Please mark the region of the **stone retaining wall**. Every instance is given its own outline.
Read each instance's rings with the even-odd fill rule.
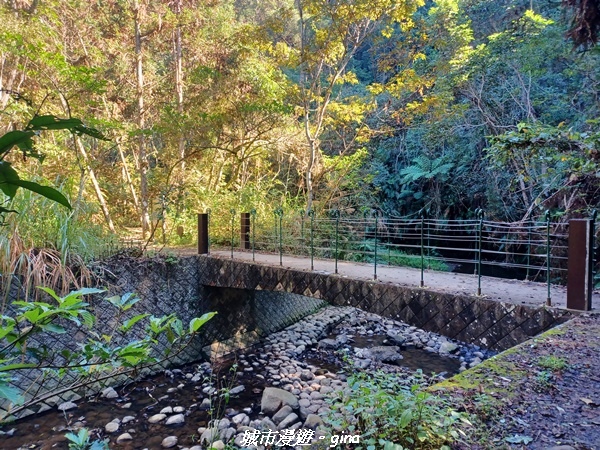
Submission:
[[[349,305],[390,318],[398,319],[428,331],[432,331],[448,337],[499,351],[507,349],[573,317],[571,312],[553,308],[524,306],[488,300],[474,296],[445,294],[423,289],[407,287],[373,281],[353,279],[337,275],[303,271],[204,256],[199,256],[199,279],[201,284],[209,286],[234,287],[240,289],[288,292],[324,300],[333,305]]]
[[[187,326],[190,320],[207,312],[216,311],[217,315],[202,328],[199,339],[178,355],[169,360],[168,364],[183,364],[192,362],[204,357],[210,345],[221,354],[256,342],[260,337],[282,329],[325,305],[323,300],[278,292],[257,292],[239,289],[207,287],[202,284],[203,265],[205,261],[195,257],[179,258],[168,257],[144,258],[114,257],[96,267],[102,280],[97,286],[107,289],[106,293],[88,299],[96,317],[96,324],[93,331],[99,335],[110,334],[115,326],[115,309],[101,298],[134,291],[141,299],[128,313],[128,317],[143,313],[148,313],[157,317],[164,316],[174,313]],[[59,378],[34,370],[20,370],[10,382],[21,389],[29,387],[28,392],[35,392],[37,399],[50,392],[55,392],[76,382],[76,374],[63,375]],[[60,335],[33,336],[31,346],[45,346],[76,351],[78,343],[86,341],[92,334],[84,327],[77,327],[71,323],[65,323],[68,332]],[[21,412],[17,417],[21,417],[46,410],[66,401],[76,400],[82,396],[101,391],[104,386],[124,384],[131,380],[125,377],[97,382],[89,389],[79,389],[75,392],[68,391],[52,397],[32,409]],[[8,294],[7,304],[16,299],[23,299],[24,293],[15,279]],[[134,327],[123,342],[144,337],[143,329]],[[0,401],[0,419],[9,408],[8,403]],[[157,343],[157,351],[161,353],[169,344],[165,341]],[[111,342],[118,344],[120,338],[117,334]],[[32,398],[32,394],[26,394],[27,401]],[[5,313],[10,315],[10,306]],[[145,370],[144,375],[151,373]]]

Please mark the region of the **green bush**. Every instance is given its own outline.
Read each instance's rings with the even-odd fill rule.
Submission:
[[[326,418],[326,423],[336,430],[352,435],[361,434],[360,445],[357,449],[373,450],[382,448],[392,450],[401,450],[450,449],[449,445],[460,440],[465,435],[461,428],[472,425],[465,414],[454,411],[446,401],[425,391],[423,383],[418,377],[411,386],[400,384],[397,375],[380,372],[372,373],[358,373],[348,379],[348,390],[332,401],[332,410],[337,411]]]

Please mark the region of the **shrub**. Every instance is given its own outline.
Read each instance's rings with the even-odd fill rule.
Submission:
[[[335,429],[352,435],[361,434],[359,449],[373,450],[380,448],[391,450],[450,449],[449,444],[460,440],[465,434],[459,427],[472,425],[466,415],[453,410],[446,401],[425,391],[423,384],[418,378],[411,386],[399,384],[397,375],[377,372],[372,374],[361,373],[351,376],[348,381],[348,389],[332,402],[337,413],[332,413],[325,421]]]

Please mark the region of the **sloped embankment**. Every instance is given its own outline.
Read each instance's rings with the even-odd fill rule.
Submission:
[[[474,368],[435,386],[439,394],[452,396],[456,406],[476,414],[481,421],[473,427],[473,431],[465,448],[474,449],[514,448],[571,450],[600,449],[600,315],[583,315],[544,333],[486,361]]]

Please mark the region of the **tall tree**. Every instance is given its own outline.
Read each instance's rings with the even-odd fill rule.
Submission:
[[[411,15],[425,3],[421,0],[342,0],[338,1],[296,0],[295,4],[299,18],[299,39],[296,60],[299,73],[298,86],[298,99],[307,147],[307,158],[305,172],[306,205],[307,211],[312,209],[314,197],[313,186],[313,173],[319,156],[320,141],[328,111],[336,91],[341,85],[356,80],[355,75],[346,68],[368,37],[379,31],[388,36],[398,29],[406,29],[412,24]]]

